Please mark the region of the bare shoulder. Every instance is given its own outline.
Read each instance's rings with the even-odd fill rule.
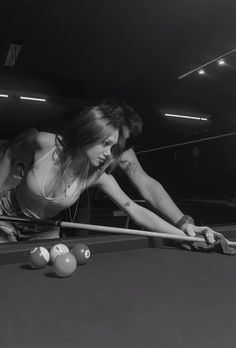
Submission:
[[[38,132],[33,134],[32,134],[30,138],[28,140],[33,143],[35,144],[38,149],[43,150],[49,149],[55,146],[56,136],[55,134],[47,132]]]
[[[37,159],[38,159],[47,152],[51,150],[55,145],[55,141],[56,137],[55,134],[46,132],[32,132],[32,134],[30,134],[22,141],[16,146],[14,152],[16,157],[23,158],[29,158],[33,156]]]

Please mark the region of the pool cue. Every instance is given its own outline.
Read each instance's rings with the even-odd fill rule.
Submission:
[[[23,218],[3,216],[0,215],[0,221],[5,221],[17,223],[34,224],[57,227],[77,229],[85,229],[93,231],[109,233],[117,234],[136,235],[147,237],[162,238],[180,241],[207,243],[204,238],[196,237],[189,237],[191,236],[163,233],[150,231],[146,231],[133,229],[129,229],[107,226],[97,225],[76,223],[70,222],[66,222],[58,220],[35,220]],[[236,246],[236,242],[234,242],[227,240],[228,244],[235,247]]]

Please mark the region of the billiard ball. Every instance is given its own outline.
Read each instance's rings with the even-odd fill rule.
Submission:
[[[53,264],[54,263],[57,256],[60,255],[64,254],[69,252],[69,248],[64,244],[57,244],[53,246],[50,250],[50,260]]]
[[[77,244],[71,249],[71,253],[75,256],[78,265],[82,265],[86,264],[89,259],[91,255],[91,254],[90,250],[88,246],[84,244]]]
[[[62,254],[57,256],[55,259],[53,266],[54,267],[54,271],[58,277],[67,277],[73,274],[75,271],[77,267],[77,262],[75,256],[69,252],[69,253]]]
[[[29,256],[29,263],[31,267],[31,268],[36,269],[44,268],[48,263],[50,259],[50,257],[49,253],[47,249],[43,247],[35,247],[34,249],[30,251]]]

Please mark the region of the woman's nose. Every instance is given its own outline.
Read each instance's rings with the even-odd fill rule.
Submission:
[[[111,148],[107,148],[105,152],[104,151],[104,155],[108,158],[109,157],[111,157]]]
[[[111,148],[109,147],[108,149],[107,147],[104,153],[106,156],[110,156],[111,154]]]

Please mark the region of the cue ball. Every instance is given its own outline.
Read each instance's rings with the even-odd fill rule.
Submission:
[[[71,249],[71,253],[75,256],[78,265],[82,265],[86,264],[89,259],[91,255],[91,254],[90,250],[88,246],[84,244],[77,244]]]
[[[43,247],[35,247],[34,249],[30,251],[29,256],[29,263],[31,267],[31,268],[36,269],[44,268],[48,263],[50,259],[50,255],[47,249]]]
[[[50,251],[50,259],[52,263],[54,263],[57,256],[60,255],[64,254],[69,252],[69,248],[64,244],[57,244],[53,246]]]
[[[75,256],[69,252],[69,253],[58,255],[55,260],[54,263],[53,268],[54,266],[54,271],[58,277],[67,277],[73,274],[75,271],[77,267],[77,262]]]

